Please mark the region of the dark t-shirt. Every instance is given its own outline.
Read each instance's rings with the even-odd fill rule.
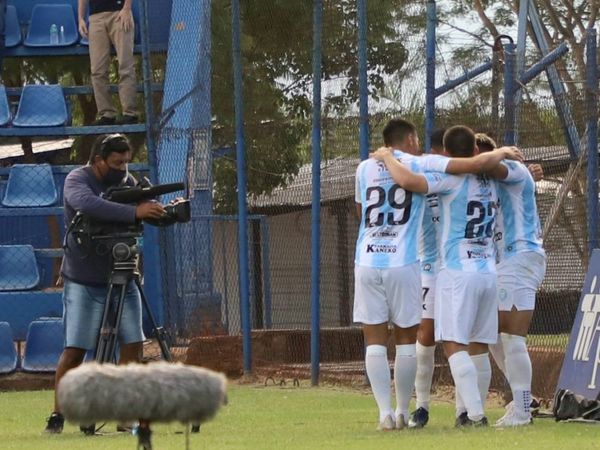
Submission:
[[[112,11],[117,11],[121,10],[126,0],[89,0],[89,15],[103,12]]]
[[[133,224],[135,220],[135,206],[112,202],[101,198],[101,194],[106,191],[107,186],[97,179],[91,167],[87,166],[75,169],[69,173],[65,180],[64,189],[64,217],[67,228],[78,211],[95,219],[110,222],[128,223]],[[61,273],[67,279],[81,284],[93,286],[107,286],[112,266],[112,261],[110,255],[99,256],[93,251],[86,252],[77,244],[73,235],[69,234],[67,238],[67,246],[62,262]]]

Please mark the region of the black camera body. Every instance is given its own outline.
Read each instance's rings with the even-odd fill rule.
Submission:
[[[67,231],[66,235],[72,234],[78,246],[88,254],[92,251],[96,254],[102,256],[111,253],[114,261],[126,261],[134,258],[140,253],[137,245],[138,239],[143,235],[143,221],[137,221],[133,224],[127,223],[109,222],[96,219],[79,212],[77,212]],[[154,199],[160,195],[174,192],[185,189],[184,183],[165,184],[153,186],[145,179],[135,186],[123,186],[111,188],[104,194],[103,198],[109,201],[127,204],[134,204]],[[190,203],[188,199],[178,199],[164,206],[165,216],[159,219],[146,219],[145,222],[154,226],[164,227],[179,223],[184,223],[189,221],[191,217]]]

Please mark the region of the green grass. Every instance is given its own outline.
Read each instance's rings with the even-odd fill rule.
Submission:
[[[430,423],[425,429],[383,433],[375,431],[377,416],[374,400],[368,392],[327,388],[290,388],[232,385],[229,392],[229,405],[223,408],[215,420],[203,426],[200,434],[190,436],[190,448],[195,449],[378,449],[501,449],[599,449],[600,426],[590,425],[557,423],[550,419],[538,419],[533,426],[508,430],[487,429],[455,430],[452,425],[454,420],[453,407],[450,403],[434,403]],[[52,393],[48,391],[0,393],[0,449],[32,449],[134,449],[137,441],[133,436],[112,434],[85,438],[74,425],[68,423],[62,435],[45,436],[42,432],[52,401]],[[154,425],[153,443],[156,450],[186,448],[181,424]],[[487,414],[492,423],[503,413],[503,409],[490,409]],[[114,424],[107,424],[107,431],[114,431]]]

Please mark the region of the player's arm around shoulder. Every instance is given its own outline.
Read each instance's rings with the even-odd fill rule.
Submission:
[[[421,174],[415,173],[395,158],[390,148],[386,147],[382,147],[372,154],[373,158],[383,162],[395,183],[396,183],[405,190],[418,193],[427,193],[428,189],[428,183],[426,178]]]
[[[493,151],[479,154],[475,156],[467,158],[451,158],[448,163],[445,172],[451,174],[460,174],[471,173],[476,174],[485,173],[493,178],[500,179],[506,178],[507,174],[506,167],[501,164],[502,160],[509,159],[520,161],[523,160],[522,154],[518,148],[514,147],[502,147]]]

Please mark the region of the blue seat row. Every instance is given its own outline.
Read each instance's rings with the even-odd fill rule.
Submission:
[[[55,205],[58,199],[58,195],[52,171],[52,167],[48,164],[15,164],[10,170],[8,179],[1,202],[4,207],[28,208],[35,207],[45,207]]]
[[[14,372],[20,365],[23,370],[29,372],[55,372],[59,359],[64,347],[64,330],[61,318],[55,317],[41,318],[30,323],[27,335],[25,349],[22,362],[19,361],[19,354],[16,349],[15,342],[10,324],[6,322],[0,322],[0,374],[6,374]]]
[[[59,47],[70,46],[80,42],[84,45],[88,44],[88,40],[79,35],[75,12],[72,4],[49,4],[41,3],[33,6],[25,39],[22,39],[21,25],[15,5],[7,5],[5,46],[10,48],[23,44],[28,47]],[[134,2],[133,12],[136,25],[136,43],[139,43],[139,34],[137,3]]]
[[[11,123],[16,127],[45,127],[64,126],[69,120],[69,114],[63,90],[60,85],[27,85],[23,87],[16,115],[13,119],[5,88],[4,86],[0,86],[0,126],[5,126]]]

